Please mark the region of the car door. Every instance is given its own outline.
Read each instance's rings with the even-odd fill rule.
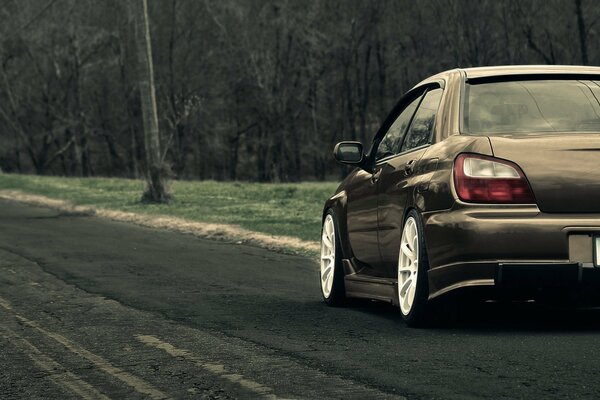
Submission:
[[[418,162],[425,152],[432,140],[436,117],[443,91],[439,86],[428,89],[422,97],[396,154],[379,161],[377,165],[380,171],[380,176],[378,184],[378,238],[381,256],[381,269],[385,277],[395,277],[397,272],[397,265],[403,220],[407,204],[415,189],[412,183],[416,180]]]
[[[347,218],[349,240],[356,260],[364,264],[359,273],[364,275],[377,276],[384,276],[385,271],[381,269],[381,255],[379,247],[378,196],[378,190],[382,169],[382,161],[394,156],[400,149],[404,135],[420,100],[422,93],[415,93],[404,102],[404,106],[400,106],[400,110],[395,110],[386,121],[393,121],[387,130],[383,127],[384,135],[378,134],[374,141],[371,151],[375,158],[375,166],[372,171],[358,170],[347,188],[348,205],[347,210]]]
[[[376,179],[373,174],[362,169],[357,169],[352,178],[346,185],[347,203],[347,225],[348,237],[355,260],[359,262],[359,267],[363,267],[358,273],[364,273],[372,268],[372,266],[380,262],[380,255],[378,245],[377,226],[378,228],[377,201],[377,190]]]

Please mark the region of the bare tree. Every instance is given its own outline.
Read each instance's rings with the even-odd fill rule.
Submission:
[[[336,179],[347,171],[336,167],[330,152],[336,141],[353,138],[368,142],[397,99],[418,81],[438,71],[459,67],[511,64],[599,64],[600,48],[591,45],[599,40],[600,4],[591,0],[441,0],[386,0],[374,1],[338,0],[173,0],[147,1],[146,14],[141,0],[0,0],[0,71],[0,168],[5,171],[43,174],[121,176],[136,178],[145,173],[148,178],[148,198],[168,199],[165,189],[165,162],[172,166],[173,179],[194,179],[284,181]],[[148,20],[151,20],[152,48],[150,52]]]
[[[588,63],[587,35],[587,29],[583,11],[582,8],[582,0],[575,0],[575,4],[577,21],[578,30],[580,46],[581,56],[581,61],[583,65],[587,65]]]
[[[136,39],[139,65],[138,82],[141,100],[146,158],[147,188],[142,197],[142,201],[161,203],[170,202],[172,195],[167,191],[166,182],[168,169],[162,159],[161,152],[157,109],[154,82],[154,77],[151,40],[148,19],[148,9],[147,0],[138,0],[133,8],[136,27]]]

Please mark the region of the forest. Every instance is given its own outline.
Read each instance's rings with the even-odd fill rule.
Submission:
[[[162,158],[172,179],[200,179],[278,182],[337,180],[345,171],[333,161],[332,148],[339,140],[358,140],[368,143],[384,118],[403,93],[424,78],[441,71],[459,67],[516,64],[570,64],[599,65],[598,29],[600,2],[586,0],[149,0],[149,18]],[[0,4],[0,167],[5,172],[69,176],[143,177],[145,160],[139,88],[137,84],[134,27],[127,0],[4,0]]]

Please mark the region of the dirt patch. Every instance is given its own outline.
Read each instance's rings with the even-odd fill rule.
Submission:
[[[96,216],[116,221],[132,223],[146,227],[162,229],[194,235],[199,237],[229,241],[241,244],[250,244],[277,251],[295,251],[303,253],[316,253],[320,250],[318,242],[305,241],[297,238],[285,236],[277,236],[251,231],[235,225],[208,223],[188,220],[181,218],[163,215],[150,215],[84,206],[77,206],[67,201],[49,198],[45,196],[28,194],[13,190],[0,190],[0,199],[15,201],[33,205],[55,209],[68,214],[79,215]]]

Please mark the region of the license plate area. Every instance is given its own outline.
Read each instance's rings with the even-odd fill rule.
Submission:
[[[500,264],[499,276],[496,281],[504,289],[513,290],[526,289],[530,290],[540,288],[574,288],[579,282],[579,265],[574,264],[525,264],[521,265],[517,264]]]

